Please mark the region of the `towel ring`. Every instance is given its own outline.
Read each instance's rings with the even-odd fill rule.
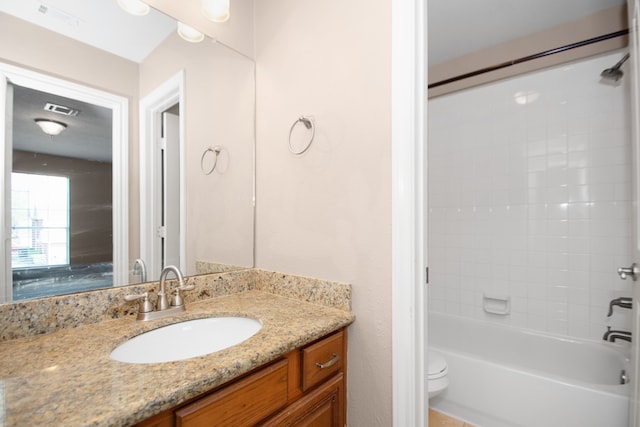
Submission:
[[[315,126],[313,121],[310,117],[300,116],[292,125],[290,129],[289,135],[289,139],[288,144],[290,152],[295,155],[300,155],[306,152],[310,147],[314,139],[315,133]],[[291,144],[291,139],[292,133],[294,129],[298,124],[298,123],[302,123],[306,129],[311,129],[311,136],[307,144],[303,149],[299,151],[295,151]]]
[[[214,147],[208,147],[203,153],[201,159],[201,168],[204,174],[206,175],[210,175],[215,169],[217,165],[218,159],[218,157],[221,151],[221,147],[220,146],[216,146]],[[205,158],[208,152],[214,153],[215,155],[215,160],[211,168],[207,171],[205,168],[204,164]]]

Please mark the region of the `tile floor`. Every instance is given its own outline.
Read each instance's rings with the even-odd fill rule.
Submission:
[[[475,427],[472,425],[448,416],[439,412],[429,409],[429,427]]]

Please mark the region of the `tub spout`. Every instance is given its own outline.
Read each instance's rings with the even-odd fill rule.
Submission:
[[[603,340],[611,342],[614,342],[619,339],[631,342],[631,332],[619,330],[611,330],[610,325],[607,330],[603,336]]]
[[[611,300],[609,304],[609,310],[607,316],[608,317],[612,316],[613,312],[613,308],[614,306],[618,306],[622,308],[631,309],[632,307],[632,298],[628,297],[622,297]]]
[[[619,333],[612,333],[609,337],[609,342],[614,342],[618,339],[624,340],[629,342],[633,341],[630,333],[621,334]]]

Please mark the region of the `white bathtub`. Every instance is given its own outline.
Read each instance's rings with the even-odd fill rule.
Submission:
[[[626,369],[627,361],[623,354],[626,346],[564,338],[458,317],[429,313],[429,347],[443,354],[448,364],[450,385],[443,394],[429,401],[430,407],[481,427],[626,427],[628,418],[628,399],[629,385],[619,385],[621,370]]]

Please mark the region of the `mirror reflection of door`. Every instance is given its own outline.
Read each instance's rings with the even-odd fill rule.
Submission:
[[[13,301],[113,286],[112,153],[112,110],[107,108],[13,84],[12,115],[12,166],[10,180],[10,193],[5,194],[10,211],[11,225],[11,260]],[[59,128],[51,131],[45,126],[53,124]],[[41,127],[35,120],[44,121],[45,127]]]
[[[186,273],[185,239],[186,233],[185,183],[184,105],[184,72],[181,71],[142,98],[140,102],[140,184],[140,257],[146,264],[147,280],[158,280],[163,267],[174,264]]]
[[[180,266],[180,146],[179,141],[180,127],[178,111],[180,106],[176,105],[162,114],[162,145],[161,154],[162,194],[161,198],[162,212],[161,239],[162,267],[169,265]]]

